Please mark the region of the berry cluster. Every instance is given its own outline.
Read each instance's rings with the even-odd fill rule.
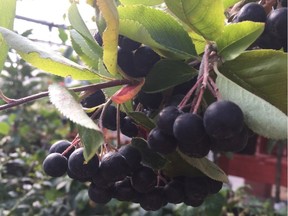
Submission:
[[[236,152],[241,150],[246,146],[248,138],[248,131],[244,124],[244,119],[243,114],[238,105],[230,101],[218,101],[211,104],[204,113],[203,118],[200,115],[192,113],[184,113],[175,106],[168,106],[161,110],[156,123],[157,127],[150,131],[147,139],[149,148],[154,151],[163,154],[172,153],[178,147],[181,152],[192,157],[201,158],[207,155],[210,149],[220,151],[227,151]]]
[[[141,163],[142,157],[140,152],[135,148],[129,145],[123,146],[116,151],[111,151],[105,154],[100,160],[96,154],[89,162],[85,162],[82,146],[76,149],[67,141],[63,140],[52,145],[46,158],[43,163],[43,168],[46,173],[53,177],[58,177],[66,174],[73,179],[82,182],[91,182],[87,192],[92,201],[103,204],[107,203],[113,198],[122,201],[128,201],[140,204],[142,208],[148,211],[154,211],[159,209],[169,203],[177,204],[183,202],[188,205],[196,207],[202,204],[207,196],[218,192],[222,187],[223,183],[212,179],[206,176],[189,177],[181,176],[173,178],[166,178],[149,167]]]
[[[260,4],[252,2],[253,3],[248,3],[241,8],[236,17],[235,22],[250,21],[257,22],[261,22],[265,23],[265,29],[261,36],[257,40],[254,45],[264,49],[279,49],[283,48],[284,51],[287,52],[287,7],[284,7],[273,10],[267,15],[263,6]]]

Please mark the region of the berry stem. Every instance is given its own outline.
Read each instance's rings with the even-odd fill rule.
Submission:
[[[80,138],[78,133],[71,143],[71,145],[66,149],[65,150],[61,155],[64,156],[73,148],[75,147],[76,149],[76,145],[78,145],[80,141]]]
[[[116,120],[116,125],[117,141],[116,148],[117,150],[120,145],[120,108],[121,104],[117,104]]]
[[[0,98],[1,98],[8,104],[1,105],[0,107],[0,111],[2,110],[6,110],[10,108],[36,100],[42,98],[49,96],[49,92],[47,91],[43,92],[42,92],[32,95],[18,99],[12,99],[8,98],[2,93],[0,93]],[[72,88],[67,88],[75,92],[95,90],[112,87],[116,86],[129,84],[131,85],[135,82],[134,80],[123,79],[119,80],[114,80],[101,83]]]

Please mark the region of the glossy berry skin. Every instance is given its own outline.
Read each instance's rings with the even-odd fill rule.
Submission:
[[[155,127],[157,128],[152,129],[148,135],[147,139],[148,147],[152,150],[159,153],[163,154],[167,154],[171,153],[175,151],[177,147],[177,141],[173,136],[167,135],[161,132],[159,128]]]
[[[135,68],[139,77],[146,77],[147,75],[155,64],[160,60],[160,56],[149,47],[147,46],[143,46],[136,50],[136,51],[134,55],[134,62]]]
[[[185,143],[189,144],[193,143],[197,143],[203,140],[203,138],[207,136],[204,127],[202,118],[199,115],[190,113],[185,113],[180,115],[176,118],[176,119],[173,126],[173,131],[174,135],[178,141],[184,144]]]
[[[154,211],[158,210],[162,207],[167,204],[167,201],[164,194],[163,189],[164,188],[154,188],[153,190],[149,192],[144,194],[141,199],[140,201],[140,205],[144,210],[149,211]]]
[[[102,90],[96,90],[94,93],[85,98],[81,101],[81,105],[86,108],[90,108],[98,106],[104,103],[105,103],[106,99],[104,94]]]
[[[136,70],[134,66],[134,57],[133,52],[125,50],[121,48],[118,51],[117,62],[119,66],[123,71],[123,72],[129,76],[134,77],[138,77]]]
[[[117,114],[117,110],[115,106],[109,105],[106,110],[102,120],[102,126],[106,128],[115,131],[117,128],[117,123],[116,118]],[[123,123],[123,120],[126,114],[120,111],[120,124]],[[120,126],[121,128],[121,125]]]
[[[56,142],[50,147],[50,148],[48,153],[50,154],[56,152],[62,154],[67,148],[71,146],[71,142],[70,142],[66,140],[60,140]],[[69,157],[75,149],[75,147],[74,147],[70,149],[64,156],[67,158],[69,158]]]
[[[182,112],[176,107],[174,106],[167,106],[161,110],[158,116],[157,122],[156,123],[158,127],[161,131],[162,132],[168,135],[172,136],[174,135],[173,130],[173,126],[176,119]]]
[[[137,49],[141,46],[141,43],[135,41],[127,37],[120,35],[119,34],[118,43],[119,47],[120,47],[125,50],[129,51],[133,51]]]
[[[138,134],[138,127],[134,123],[132,119],[127,116],[123,119],[123,123],[121,125],[121,133],[127,136],[133,138],[131,137],[136,137]]]
[[[158,109],[161,104],[163,97],[162,93],[159,92],[155,93],[145,93],[144,91],[140,91],[137,96],[137,100],[146,108],[151,109],[153,110]]]
[[[275,38],[275,40],[279,40],[284,41],[286,40],[286,45],[287,43],[287,8],[278,8],[280,9],[273,10],[269,15],[266,22],[266,26],[265,31],[267,31],[271,33]]]
[[[140,165],[142,159],[141,152],[140,154],[139,150],[129,144],[128,145],[122,146],[118,151],[118,153],[122,155],[126,160],[127,163],[129,167],[132,172],[137,170],[137,169],[141,167],[141,163]]]
[[[225,139],[212,139],[211,144],[211,149],[214,150],[226,152],[238,152],[244,149],[247,144],[249,135],[246,127],[243,127],[242,131],[232,137]]]
[[[176,204],[184,202],[185,198],[185,196],[184,185],[182,181],[174,180],[173,180],[166,185],[165,185],[164,189],[164,193],[167,200],[170,203]]]
[[[65,174],[67,170],[67,158],[63,156],[59,153],[54,152],[54,153],[49,154],[45,159],[42,164],[44,172],[48,175],[52,177],[59,177]]]
[[[109,152],[102,158],[100,166],[100,171],[102,175],[107,181],[114,182],[122,180],[128,175],[132,172],[131,171],[127,163],[125,158],[120,154],[117,152]]]
[[[239,106],[233,102],[229,101],[221,100],[223,101],[218,101],[213,103],[209,105],[204,114],[203,120],[204,122],[205,129],[207,133],[207,134],[216,139],[226,139],[232,137],[237,134],[241,131],[244,125],[244,118],[243,113]]]
[[[77,149],[70,155],[68,162],[68,167],[71,172],[78,178],[81,179],[85,179],[89,178],[91,179],[94,174],[98,171],[99,167],[99,159],[97,155],[96,155],[86,163],[83,153],[84,148],[82,147]]]
[[[248,21],[259,22],[266,22],[266,13],[263,6],[262,5],[257,3],[251,2],[252,3],[248,3],[243,6],[238,13],[236,20],[236,22]]]
[[[112,190],[109,188],[104,188],[98,187],[93,183],[91,183],[88,189],[88,194],[90,199],[96,203],[103,204],[105,204],[109,202],[112,198]]]
[[[137,191],[141,193],[146,193],[151,190],[156,186],[157,180],[157,176],[151,168],[143,166],[133,173],[131,177],[131,181],[133,188]]]

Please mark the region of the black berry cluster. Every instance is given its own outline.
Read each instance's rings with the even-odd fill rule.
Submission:
[[[66,173],[71,178],[77,181],[84,182],[90,182],[88,193],[90,199],[97,203],[106,204],[113,198],[118,200],[139,203],[142,208],[148,211],[154,211],[159,209],[169,203],[177,204],[182,202],[195,207],[201,205],[209,194],[217,193],[222,187],[222,182],[217,181],[205,176],[191,177],[181,176],[173,178],[166,178],[149,167],[142,164],[142,157],[140,152],[135,148],[130,145],[124,145],[116,151],[111,151],[102,156],[100,160],[96,154],[90,161],[86,162],[83,155],[83,147],[80,147],[75,150],[68,141],[60,141],[51,146],[51,152],[46,158],[43,163],[44,172],[53,177],[59,177]],[[68,154],[62,157],[64,151]],[[67,151],[68,147],[72,151]]]
[[[147,140],[149,148],[154,151],[163,154],[169,154],[176,150],[177,147],[183,153],[189,156],[197,158],[201,158],[207,155],[210,150],[214,150],[228,152],[236,152],[241,150],[246,146],[248,138],[248,131],[244,124],[244,117],[242,111],[239,106],[232,102],[223,100],[212,103],[205,111],[203,117],[197,114],[191,113],[184,113],[175,106],[168,106],[161,110],[156,123],[157,127],[150,131]]]
[[[249,21],[257,22],[261,22],[265,23],[265,29],[261,36],[257,40],[253,45],[265,49],[276,49],[278,50],[282,48],[287,53],[287,7],[283,7],[273,10],[267,15],[263,6],[260,4],[253,2],[252,3],[248,3],[244,5],[238,13],[234,21],[236,22]]]

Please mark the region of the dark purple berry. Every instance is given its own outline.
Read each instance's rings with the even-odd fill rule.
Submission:
[[[67,158],[58,153],[55,152],[48,155],[43,162],[43,169],[46,174],[52,177],[59,177],[65,174],[67,170]]]

